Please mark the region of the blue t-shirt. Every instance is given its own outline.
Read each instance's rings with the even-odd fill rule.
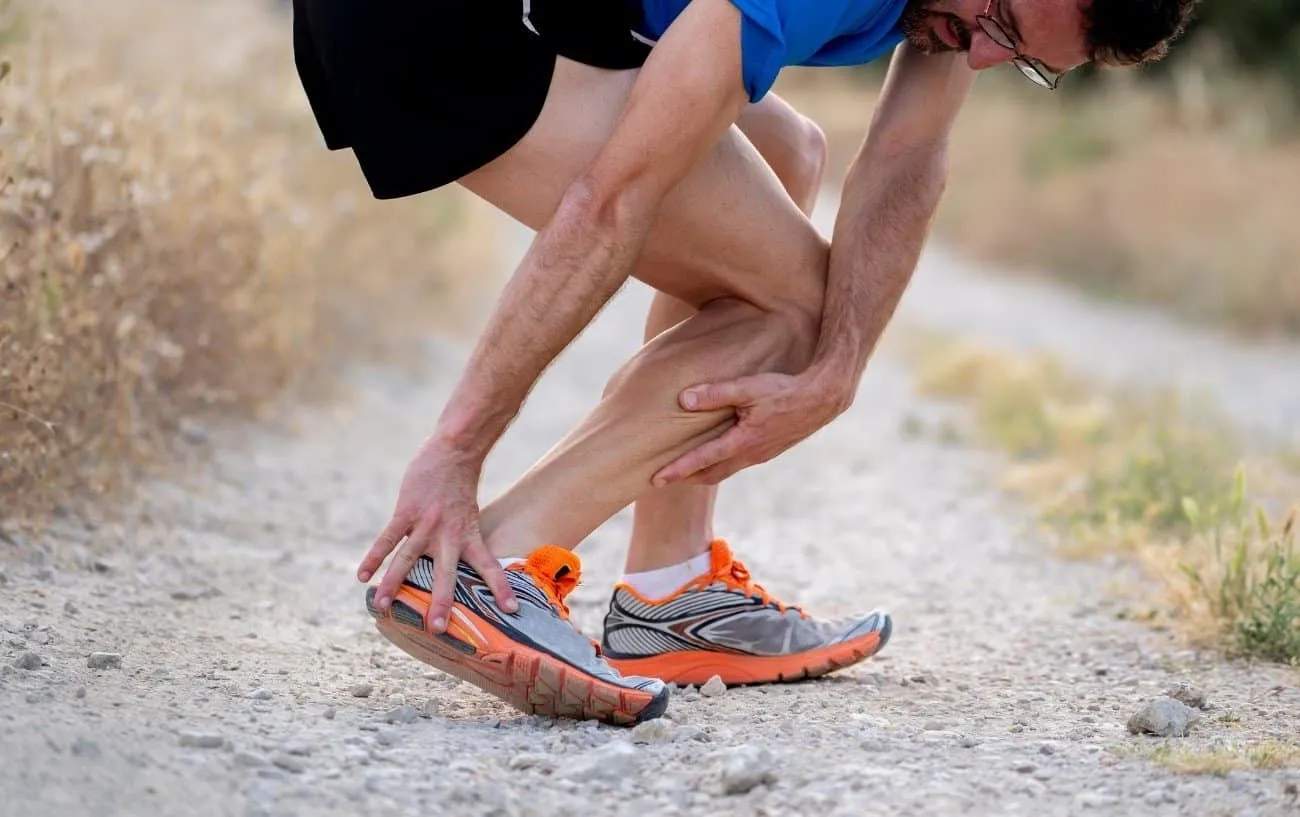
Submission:
[[[759,101],[770,89],[785,66],[840,66],[866,64],[889,52],[904,39],[898,23],[908,0],[730,0],[742,13],[742,55],[744,83],[751,102]],[[671,23],[688,5],[689,0],[641,0],[648,30],[642,33],[654,39],[661,37]]]

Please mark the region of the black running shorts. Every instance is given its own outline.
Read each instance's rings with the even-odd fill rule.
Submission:
[[[639,68],[651,46],[631,34],[642,24],[636,0],[293,0],[294,59],[310,106],[329,150],[351,148],[376,199],[390,199],[413,195],[451,183],[505,153],[530,130],[546,100],[557,55],[607,69]]]

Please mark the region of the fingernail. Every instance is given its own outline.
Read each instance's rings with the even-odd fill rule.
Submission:
[[[683,396],[682,401],[685,408],[689,410],[695,409],[698,404],[698,396],[693,392],[686,392]]]
[[[373,574],[367,570],[362,570],[358,572],[358,578],[360,582],[365,582],[369,581]]]
[[[507,599],[502,606],[505,611],[509,613],[515,613],[518,609],[518,603],[513,599]]]
[[[377,601],[377,605],[380,609],[387,610],[391,604],[391,598],[387,596],[380,596]]]
[[[441,632],[445,630],[446,624],[445,619],[441,618],[435,618],[432,624],[432,629],[436,632]]]

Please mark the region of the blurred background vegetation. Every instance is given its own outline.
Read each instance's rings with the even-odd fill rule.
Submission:
[[[1141,69],[1096,69],[1068,74],[1055,94],[1030,85],[1010,65],[984,74],[959,123],[952,148],[950,185],[936,222],[937,239],[1002,273],[1054,277],[1097,297],[1130,299],[1171,308],[1182,316],[1252,336],[1300,333],[1300,232],[1292,227],[1300,194],[1300,5],[1292,0],[1204,0],[1190,29],[1164,61]],[[884,68],[883,62],[855,72],[789,71],[777,89],[826,129],[832,146],[832,184],[858,148]]]

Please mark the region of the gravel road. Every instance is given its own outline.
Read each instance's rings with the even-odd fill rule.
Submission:
[[[470,687],[410,659],[375,634],[352,570],[387,516],[407,457],[433,420],[465,351],[453,341],[437,341],[422,372],[375,368],[355,373],[352,403],[298,410],[291,428],[254,427],[207,434],[216,456],[185,479],[153,486],[125,522],[96,524],[69,517],[46,541],[0,545],[0,810],[2,815],[485,815],[952,815],[957,814],[1296,815],[1300,771],[1234,771],[1223,776],[1175,775],[1147,757],[1162,742],[1197,751],[1242,740],[1295,739],[1300,732],[1300,691],[1294,671],[1251,668],[1183,650],[1167,636],[1118,619],[1106,589],[1119,567],[1059,562],[1027,530],[1028,512],[997,492],[999,463],[992,454],[904,432],[907,417],[963,419],[910,393],[907,369],[886,354],[875,360],[852,412],[777,462],[741,474],[722,493],[719,527],[769,590],[828,615],[879,604],[896,614],[895,637],[882,656],[817,683],[676,694],[664,719],[631,731],[522,716]],[[632,284],[548,373],[489,464],[485,489],[493,494],[556,440],[594,401],[605,378],[635,346],[647,292]],[[944,293],[936,254],[904,315],[970,316],[975,298],[1009,327],[1049,308],[1034,291],[962,276],[960,301]],[[608,522],[582,549],[586,570],[573,604],[576,621],[594,635],[629,532],[625,513]],[[1208,697],[1187,737],[1164,739],[1127,733],[1132,713],[1181,681]],[[1088,350],[1102,347],[1115,327],[1081,306],[1070,329]],[[512,255],[527,235],[505,226]]]

